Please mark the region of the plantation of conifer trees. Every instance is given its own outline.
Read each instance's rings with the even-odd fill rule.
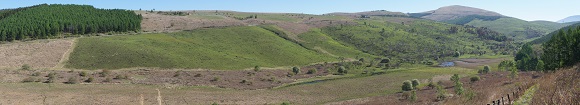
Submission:
[[[35,39],[41,39],[48,38],[66,33],[75,34],[106,33],[104,32],[119,32],[136,31],[140,30],[142,17],[129,10],[115,9],[98,9],[88,5],[53,4],[42,4],[33,6],[14,9],[0,10],[0,41],[8,41],[28,39],[28,38]]]
[[[545,63],[545,68],[548,70],[554,70],[558,68],[569,66],[572,66],[577,63],[580,62],[580,27],[574,27],[567,30],[559,30],[558,33],[553,36],[552,37],[549,41],[543,44],[543,54],[542,59]]]

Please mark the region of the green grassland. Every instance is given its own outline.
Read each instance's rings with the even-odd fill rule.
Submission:
[[[306,47],[311,48],[322,53],[326,53],[334,56],[352,58],[375,58],[379,56],[377,56],[362,52],[362,51],[358,50],[355,48],[346,46],[338,42],[331,37],[323,33],[322,33],[320,29],[311,29],[311,31],[299,35],[299,39],[303,40],[302,45]]]
[[[257,27],[232,27],[228,28],[222,28],[204,29],[172,33],[154,34],[147,34],[120,36],[96,37],[80,38],[66,66],[71,68],[88,69],[115,69],[137,67],[183,68],[225,69],[226,70],[250,68],[254,66],[270,67],[300,65],[304,65],[317,62],[332,61],[337,61],[336,57],[310,50],[282,38],[267,30]]]
[[[496,46],[505,44],[507,43],[483,39],[478,37],[477,35],[463,32],[451,33],[448,30],[452,27],[460,27],[460,30],[467,30],[460,26],[426,20],[415,20],[411,22],[403,23],[398,23],[386,22],[385,19],[391,17],[382,17],[380,18],[374,18],[363,20],[357,20],[358,25],[344,25],[321,28],[321,33],[329,36],[341,44],[351,48],[355,48],[365,53],[399,59],[408,62],[419,62],[425,60],[436,60],[439,58],[450,57],[456,51],[458,51],[465,54],[477,52],[495,52],[502,51],[505,49],[490,49],[489,46]],[[303,38],[307,40],[312,38]]]

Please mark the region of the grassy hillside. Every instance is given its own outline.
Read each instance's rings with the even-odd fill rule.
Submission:
[[[282,38],[267,30],[257,27],[232,27],[230,28],[217,28],[162,34],[146,34],[126,36],[94,37],[79,39],[77,46],[72,53],[69,61],[66,67],[85,69],[114,69],[136,67],[186,68],[227,69],[239,69],[250,68],[257,65],[264,67],[289,66],[294,65],[303,65],[316,62],[331,61],[336,60],[335,57],[309,50]]]
[[[543,35],[545,35],[551,32],[567,25],[568,24],[563,24],[552,22],[544,22],[540,21],[530,22],[514,18],[499,18],[499,19],[491,21],[486,21],[478,19],[476,19],[466,24],[466,25],[470,25],[478,27],[487,27],[492,30],[502,33],[510,37],[511,38],[518,40],[522,40],[539,37]]]
[[[344,25],[322,28],[321,32],[328,35],[342,44],[352,48],[355,48],[363,52],[375,55],[384,56],[392,58],[398,58],[401,60],[412,63],[417,63],[426,60],[442,60],[438,58],[451,57],[455,51],[459,51],[462,54],[498,54],[502,51],[510,51],[502,49],[507,47],[506,43],[486,39],[489,33],[483,33],[483,31],[494,33],[484,29],[479,29],[482,33],[478,34],[474,32],[477,28],[460,26],[425,20],[416,20],[411,22],[397,23],[385,22],[386,18],[398,18],[396,17],[372,17],[371,19],[365,20],[358,20],[359,25]],[[457,31],[449,31],[454,27]]]
[[[534,44],[539,44],[549,41],[553,36],[559,32],[558,30],[568,31],[566,30],[580,26],[580,23],[575,23],[577,24],[573,24],[562,28],[554,31],[544,36],[534,40],[529,43]],[[572,24],[570,23],[564,23],[567,24]]]
[[[352,47],[348,47],[338,42],[331,37],[323,33],[322,33],[320,29],[311,29],[311,31],[299,35],[299,38],[305,41],[301,44],[306,47],[311,48],[322,53],[331,54],[329,55],[335,56],[351,58],[373,58],[377,57],[377,56],[366,53],[363,52]]]

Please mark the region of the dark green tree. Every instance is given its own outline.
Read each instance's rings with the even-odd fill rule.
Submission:
[[[300,68],[296,67],[293,67],[292,70],[294,74],[299,74],[300,72]]]

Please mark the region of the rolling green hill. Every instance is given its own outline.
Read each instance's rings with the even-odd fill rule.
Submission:
[[[565,26],[569,25],[571,24],[566,24],[553,22],[543,21],[527,21],[502,15],[498,13],[477,8],[454,5],[455,6],[448,6],[439,8],[435,10],[419,13],[412,13],[408,15],[415,17],[428,19],[443,22],[454,24],[463,25],[469,25],[477,27],[486,27],[492,30],[496,31],[517,41],[530,41],[527,39],[531,39],[540,37],[558,29]]]
[[[572,28],[576,28],[576,27],[580,26],[580,23],[575,23],[577,24],[573,24],[562,28],[552,32],[544,36],[534,40],[528,43],[535,44],[541,44],[546,42],[550,40],[553,36],[559,32],[559,30],[566,31]],[[567,24],[569,24],[568,22]]]
[[[321,32],[331,37],[346,46],[357,49],[363,52],[400,60],[404,62],[415,63],[426,60],[443,60],[441,58],[451,57],[457,50],[463,54],[482,54],[486,53],[493,54],[498,54],[504,51],[509,52],[508,46],[514,47],[500,40],[500,42],[493,40],[500,37],[498,33],[482,28],[455,25],[419,19],[410,22],[398,23],[384,22],[388,18],[393,18],[402,19],[405,17],[371,17],[371,19],[363,20],[358,20],[359,25],[344,25],[322,28]]]
[[[499,18],[499,19],[491,21],[486,21],[478,19],[476,19],[466,24],[466,25],[470,25],[478,27],[487,27],[492,30],[502,33],[507,36],[516,40],[523,40],[527,39],[540,37],[558,29],[565,26],[570,24],[563,24],[552,22],[538,21],[534,21],[530,22],[523,20],[515,18]]]
[[[71,68],[88,69],[115,69],[135,67],[187,68],[193,68],[216,69],[228,70],[250,68],[255,66],[270,67],[300,65],[304,65],[317,62],[332,61],[337,61],[336,57],[310,50],[290,41],[284,39],[267,30],[257,27],[231,27],[229,28],[218,28],[204,29],[172,33],[131,35],[123,36],[98,37],[80,38],[66,66]]]

